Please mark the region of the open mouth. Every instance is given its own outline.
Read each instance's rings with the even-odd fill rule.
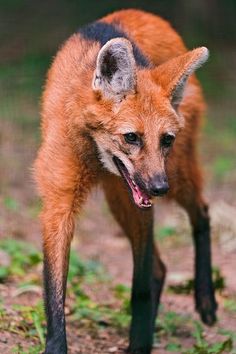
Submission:
[[[127,169],[121,160],[115,156],[114,155],[113,159],[122,177],[123,177],[132,193],[133,199],[135,203],[138,207],[143,209],[150,208],[152,205],[152,201],[149,195],[138,186],[134,180],[130,175]]]

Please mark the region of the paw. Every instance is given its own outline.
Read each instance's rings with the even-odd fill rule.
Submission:
[[[201,319],[203,323],[209,326],[213,326],[216,322],[217,321],[217,317],[215,311],[216,310],[211,310],[205,311],[207,310],[202,310],[200,313],[199,311]]]
[[[45,352],[42,354],[67,354],[67,348],[66,341],[64,340],[59,341],[58,339],[54,340],[52,339],[48,341],[46,345]]]
[[[216,312],[217,308],[217,304],[214,298],[205,297],[200,299],[202,300],[200,301],[199,301],[197,306],[197,310],[200,315],[201,319],[203,323],[209,326],[213,326],[217,320]]]
[[[133,348],[133,350],[130,346],[128,347],[126,352],[129,354],[151,354],[151,348],[135,348],[137,349]]]

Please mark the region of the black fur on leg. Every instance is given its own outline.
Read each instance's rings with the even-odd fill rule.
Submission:
[[[134,264],[133,283],[131,301],[132,313],[132,317],[130,333],[130,339],[129,352],[133,354],[150,354],[151,352],[153,336],[153,311],[154,309],[152,292],[153,280],[153,246],[152,233],[142,245],[134,255]]]
[[[53,275],[51,274],[49,265],[46,259],[44,261],[44,286],[45,294],[44,292],[45,309],[47,321],[47,328],[46,347],[45,354],[67,354],[67,345],[65,327],[64,302],[65,300],[65,291],[63,288],[65,285],[59,289]]]
[[[210,326],[214,324],[217,320],[216,315],[217,304],[215,299],[214,288],[212,279],[211,256],[210,224],[207,205],[197,210],[197,216],[193,225],[193,236],[195,247],[195,298],[196,308],[200,315],[202,320],[205,324]]]
[[[164,264],[159,259],[159,267],[162,267],[161,271],[161,275],[157,276],[159,277],[155,276],[153,279],[152,286],[152,302],[153,308],[152,312],[153,324],[153,331],[155,328],[155,323],[158,311],[159,303],[160,305],[160,300],[162,292],[164,285],[165,280],[166,268]]]

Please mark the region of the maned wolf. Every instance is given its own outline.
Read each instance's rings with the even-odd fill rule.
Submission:
[[[92,187],[101,184],[112,212],[130,241],[133,253],[132,322],[131,321],[129,352],[147,354],[151,352],[155,319],[165,276],[165,267],[154,244],[152,197],[165,196],[175,200],[187,211],[192,225],[195,248],[195,296],[196,308],[205,324],[212,325],[216,319],[216,304],[211,275],[210,231],[207,205],[202,196],[202,178],[196,154],[196,140],[200,118],[204,110],[204,102],[198,81],[192,73],[208,59],[208,51],[204,46],[188,52],[180,37],[165,20],[152,14],[136,10],[121,10],[83,28],[70,37],[58,53],[48,74],[42,105],[42,144],[35,163],[35,176],[43,204],[42,219],[43,231],[45,303],[47,318],[47,339],[45,354],[67,354],[64,308],[70,244],[73,236],[75,214],[79,213]]]

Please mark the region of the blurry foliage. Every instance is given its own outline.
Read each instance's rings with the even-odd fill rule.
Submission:
[[[234,298],[230,299],[225,299],[224,302],[224,307],[227,311],[231,312],[236,313],[236,299],[232,299]]]
[[[100,280],[101,281],[105,279],[106,279],[105,274],[106,273],[104,269],[101,264],[97,261],[96,260],[92,260],[86,261],[82,260],[76,251],[72,249],[70,255],[70,265],[69,269],[68,280],[71,285],[76,285],[81,279],[86,278],[86,282],[90,283],[96,280]]]
[[[155,235],[155,238],[158,240],[163,240],[172,236],[176,235],[176,231],[175,227],[170,226],[166,225],[168,226],[161,226],[163,227],[156,226],[154,231]]]
[[[187,327],[192,324],[191,323],[191,319],[192,320],[190,316],[184,315],[179,314],[173,311],[165,311],[161,310],[156,322],[156,325],[158,333],[162,336],[166,336],[172,338],[170,337],[176,336],[179,331],[181,327]]]
[[[193,279],[189,279],[184,282],[185,283],[173,285],[169,285],[168,289],[171,293],[178,294],[189,294],[193,292],[194,288],[194,281]],[[217,267],[213,267],[212,274],[213,279],[213,283],[215,290],[221,293],[225,288],[225,279],[223,275],[221,273],[219,268]]]
[[[21,276],[21,277],[25,275],[29,272],[29,268],[35,266],[41,262],[42,258],[41,253],[32,246],[32,245],[25,242],[19,241],[9,238],[8,239],[4,239],[0,241],[0,249],[6,253],[7,253],[10,258],[9,264],[0,266],[0,282],[4,282],[8,276],[12,275]]]
[[[189,349],[183,352],[185,354],[217,354],[232,353],[233,347],[233,341],[231,337],[227,338],[225,341],[221,342],[216,342],[212,344],[210,344],[205,340],[204,335],[204,331],[202,325],[198,322],[195,321],[195,329],[193,333],[194,338],[195,336],[196,343],[192,349]]]
[[[13,211],[17,211],[19,209],[19,205],[17,201],[17,200],[14,199],[8,196],[9,197],[5,197],[3,201],[4,206],[9,210]]]
[[[20,27],[20,31],[17,31],[17,36],[20,44],[24,44],[23,52],[27,55],[30,50],[45,52],[50,48],[55,50],[59,43],[80,26],[117,9],[130,8],[139,8],[156,13],[170,21],[179,31],[185,38],[190,45],[224,43],[222,44],[234,45],[236,34],[235,22],[236,4],[234,0],[225,0],[224,2],[219,0],[205,1],[201,0],[197,1],[193,0],[186,1],[174,0],[167,1],[161,0],[157,1],[153,0],[131,0],[128,2],[124,0],[104,0],[100,2],[93,0],[86,2],[82,0],[52,0],[45,2],[33,2],[29,0],[1,0],[0,22],[3,24],[0,36],[0,40],[3,44],[3,55],[1,59],[10,54],[17,51],[17,47],[15,39],[16,33],[16,28]],[[12,46],[11,50],[6,50],[6,41],[12,41],[14,45]],[[31,40],[33,35],[34,41]]]
[[[39,111],[39,98],[41,94],[45,73],[49,65],[50,57],[43,55],[30,55],[14,63],[8,64],[0,65],[0,97],[1,101],[0,112],[0,116],[2,120],[6,120],[16,124],[17,128],[23,130],[24,137],[26,138],[27,133],[31,133],[36,138],[38,137]]]
[[[235,168],[235,159],[234,161],[231,157],[225,156],[220,156],[214,161],[213,168],[215,173],[215,177],[219,179],[222,179],[225,175],[227,173],[231,171]]]
[[[167,351],[171,352],[175,352],[180,353],[180,351],[182,348],[181,344],[179,343],[171,342],[167,344],[165,348]]]

